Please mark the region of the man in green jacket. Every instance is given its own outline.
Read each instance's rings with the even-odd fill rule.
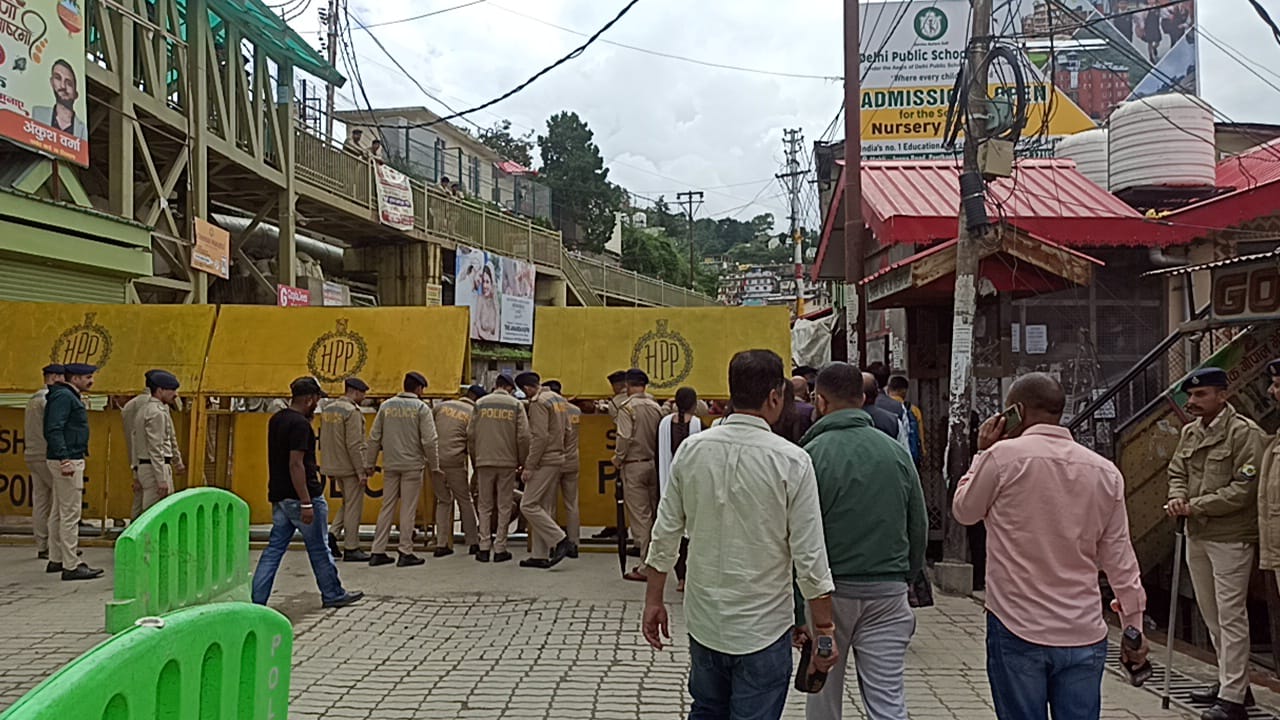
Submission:
[[[913,459],[904,447],[874,427],[871,417],[862,409],[864,399],[862,374],[850,364],[836,361],[823,368],[816,380],[816,406],[821,418],[802,438],[801,444],[812,459],[816,473],[828,557],[835,584],[836,640],[840,658],[821,691],[808,697],[806,712],[808,720],[838,720],[841,716],[846,658],[854,657],[863,704],[874,720],[907,720],[904,680],[905,658],[916,620],[908,601],[908,582],[923,568],[928,530],[927,509]],[[802,644],[807,635],[803,604],[797,599],[796,642]]]
[[[47,573],[60,572],[64,581],[96,579],[103,574],[103,570],[90,568],[87,564],[78,561],[78,535],[82,509],[85,462],[88,453],[89,431],[87,410],[81,394],[92,388],[97,367],[85,364],[74,363],[65,365],[65,379],[50,386],[44,416],[44,434],[47,445],[46,454],[48,468],[53,478],[53,499],[49,523],[59,528],[58,543],[50,545]]]

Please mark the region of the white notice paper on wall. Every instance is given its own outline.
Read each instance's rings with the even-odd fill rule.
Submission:
[[[1047,325],[1039,324],[1041,325],[1028,325],[1026,328],[1026,353],[1030,355],[1046,354],[1048,346],[1048,340]]]
[[[1016,354],[1021,352],[1021,337],[1022,331],[1020,323],[1012,323],[1011,334],[1011,352]]]

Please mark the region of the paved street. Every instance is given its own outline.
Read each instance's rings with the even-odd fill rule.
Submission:
[[[688,655],[678,594],[670,592],[676,647],[657,653],[645,645],[638,631],[642,605],[642,586],[619,580],[614,556],[589,553],[550,572],[521,569],[514,564],[481,565],[464,556],[434,559],[418,569],[340,564],[345,585],[371,593],[368,602],[340,611],[323,611],[303,553],[293,552],[284,563],[272,603],[295,622],[293,702],[289,717],[304,720],[331,718],[424,719],[429,720],[519,718],[671,719],[687,714]],[[61,665],[102,639],[103,606],[110,594],[110,581],[73,584],[50,579],[30,547],[0,547],[0,609],[6,629],[0,640],[0,710]],[[939,606],[919,612],[919,625],[908,662],[908,697],[913,718],[992,718],[993,714],[985,676],[981,608],[969,599],[939,597]],[[1106,675],[1104,718],[1180,718],[1189,716],[1160,712],[1158,697]],[[846,718],[862,718],[855,687],[848,687]],[[794,691],[785,718],[803,718],[803,699]],[[88,549],[88,562],[109,568],[109,550]],[[1180,667],[1207,670],[1187,659]]]

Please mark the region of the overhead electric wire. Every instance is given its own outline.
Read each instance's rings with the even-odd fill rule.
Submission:
[[[1256,0],[1248,0],[1256,12],[1263,21],[1270,29],[1277,43],[1280,43],[1280,28],[1272,18],[1267,10]]]
[[[599,42],[654,56],[720,69],[770,76],[782,77],[794,79],[813,79],[839,83],[843,78],[839,76],[826,76],[822,75],[769,70],[739,66],[731,64],[709,61],[651,49],[605,39]],[[591,37],[586,33],[570,28],[490,2],[489,6],[502,11],[564,32],[583,37]]]
[[[1229,58],[1234,61],[1273,90],[1280,93],[1280,86],[1273,81],[1268,79],[1248,64],[1228,46],[1219,41],[1202,29],[1198,29],[1199,35]]]
[[[429,12],[409,17],[363,25],[362,28],[367,29],[405,23],[439,15],[487,2],[487,0],[473,0],[465,3]]]
[[[1051,32],[1062,33],[1070,33],[1104,23],[1122,17],[1139,14],[1185,4],[1193,0],[1168,0],[1163,3],[1138,8],[1131,10],[1101,15],[1099,17],[1069,25],[1056,26]],[[1049,37],[1050,32],[1028,32],[1030,33],[1012,33],[1004,36],[1004,39],[1020,39]],[[1072,8],[1063,5],[1057,0],[1049,0],[1049,2],[1059,6],[1060,11],[1072,15],[1076,14]]]

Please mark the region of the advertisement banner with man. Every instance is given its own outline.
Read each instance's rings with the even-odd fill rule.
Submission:
[[[0,136],[56,158],[87,167],[89,163],[87,116],[87,91],[84,73],[85,47],[85,19],[79,0],[0,0]]]
[[[456,252],[456,266],[455,305],[470,307],[471,324],[470,337],[477,340],[528,345],[533,343],[534,295],[536,269],[533,264],[492,254],[482,250],[459,246]]]
[[[1019,154],[1050,156],[1059,139],[1097,126],[1119,103],[1165,92],[1196,93],[1198,56],[1194,34],[1195,0],[1170,3],[1166,0],[1016,0],[997,4],[993,17],[993,31],[1017,52],[1028,100],[1027,117]],[[867,159],[913,159],[949,156],[955,152],[944,148],[948,110],[967,44],[971,9],[969,0],[914,0],[903,2],[865,3],[861,5],[861,110],[863,154]],[[990,63],[990,96],[1013,99],[1016,83],[1014,69],[1004,58]]]

